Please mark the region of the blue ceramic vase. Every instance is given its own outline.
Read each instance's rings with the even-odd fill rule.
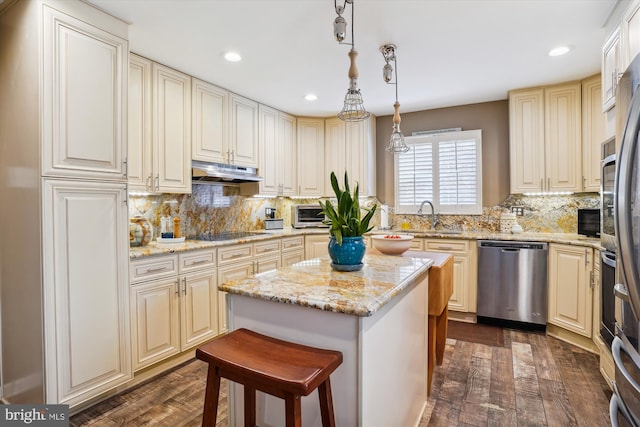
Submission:
[[[363,265],[362,260],[365,254],[366,248],[363,236],[351,237],[342,237],[342,245],[338,245],[335,237],[331,236],[328,246],[328,250],[331,260],[333,269],[341,271],[356,271],[361,269]]]

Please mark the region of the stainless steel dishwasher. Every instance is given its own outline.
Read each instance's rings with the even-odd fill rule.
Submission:
[[[478,240],[478,285],[477,312],[478,322],[485,323],[498,323],[525,324],[534,329],[541,329],[546,326],[547,316],[547,257],[548,247],[547,243],[535,242]]]

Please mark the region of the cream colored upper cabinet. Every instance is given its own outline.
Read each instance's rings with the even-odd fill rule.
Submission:
[[[191,193],[191,78],[187,75],[154,62],[152,68],[153,82],[153,133],[152,137],[154,149],[153,161],[155,166],[155,177],[156,191],[167,193]]]
[[[229,92],[204,81],[192,78],[192,160],[220,163],[227,163],[227,151],[229,144]]]
[[[337,118],[325,119],[325,165],[326,171],[325,182],[329,182],[330,172],[335,172],[340,182],[343,182],[344,172],[348,173],[350,185],[359,184],[359,191],[361,196],[375,196],[375,116],[360,122],[344,122]],[[333,196],[332,187],[325,185],[325,196]]]
[[[549,244],[549,263],[548,322],[574,332],[590,338],[592,334],[592,315],[593,291],[591,281],[593,266],[593,253],[592,249],[559,244]]]
[[[127,94],[128,41],[109,32],[91,25],[88,20],[77,19],[45,5],[42,10],[44,46],[43,53],[43,128],[42,174],[46,176],[80,177],[111,180],[121,180],[125,178],[125,161],[127,142],[127,114],[125,101]]]
[[[332,187],[329,185],[331,172],[335,172],[339,182],[343,182],[344,173],[347,168],[346,162],[345,149],[346,132],[345,131],[345,122],[336,117],[325,120],[325,173],[323,178],[327,184],[325,187],[325,196],[331,196],[335,197]],[[350,182],[352,182],[354,177],[349,172]]]
[[[241,166],[259,168],[258,125],[258,104],[259,103],[232,93],[230,98],[231,112],[231,142],[227,156],[229,163]]]
[[[128,148],[129,158],[129,189],[157,193],[191,193],[191,80],[189,76],[134,54],[130,54],[129,66],[128,131],[129,144]]]
[[[297,123],[298,171],[298,195],[303,196],[319,197],[324,195],[325,180],[324,123],[324,119],[308,118],[298,118]]]
[[[581,85],[579,82],[545,88],[545,149],[547,186],[545,191],[582,191],[582,161],[581,116]]]
[[[602,48],[602,60],[601,64],[602,80],[602,111],[605,112],[612,108],[615,104],[615,94],[618,81],[619,75],[624,69],[622,66],[621,51],[621,41],[619,28],[616,28],[605,42]]]
[[[296,194],[297,190],[296,124],[296,118],[266,106],[259,105],[259,155],[260,163],[259,172],[263,179],[259,184],[259,193],[264,195],[287,196]]]
[[[583,163],[582,167],[583,173],[583,191],[590,192],[599,192],[601,181],[600,177],[601,169],[601,144],[605,139],[605,119],[602,110],[602,95],[600,74],[582,81],[582,141]]]
[[[581,110],[581,86],[579,82],[549,87],[511,91],[509,95],[510,109],[510,146],[511,192],[516,193],[544,191],[582,191]]]
[[[623,35],[621,46],[622,46],[622,66],[619,70],[620,72],[624,71],[633,60],[640,52],[640,1],[636,0],[629,6],[622,19],[622,28],[621,32]]]
[[[359,183],[359,192],[361,196],[376,196],[375,174],[376,166],[376,135],[375,131],[376,119],[372,114],[367,120],[353,123],[346,123],[345,132],[346,130],[345,147],[346,153],[345,157],[347,162],[346,167],[352,177],[350,181]]]
[[[544,143],[544,89],[526,89],[509,92],[510,129],[510,183],[511,193],[534,192],[542,190],[545,177],[544,170],[545,166]]]
[[[152,127],[152,78],[151,73],[152,61],[130,53],[129,61],[128,102],[128,181],[130,190],[145,191],[153,191],[154,181]]]
[[[297,195],[297,184],[298,171],[297,152],[297,119],[290,115],[280,112],[278,116],[278,140],[281,146],[280,150],[281,154],[281,194],[285,196]]]

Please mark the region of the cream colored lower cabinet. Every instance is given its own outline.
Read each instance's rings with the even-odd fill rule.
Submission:
[[[281,253],[281,266],[288,266],[304,260],[305,258],[304,250],[305,244],[305,239],[303,235],[297,235],[299,236],[288,237],[282,239]]]
[[[310,259],[320,257],[328,254],[329,234],[323,234],[321,235],[307,235],[304,237],[305,243],[305,259]]]
[[[552,324],[584,336],[591,338],[593,325],[592,318],[593,292],[591,279],[593,270],[593,249],[560,244],[549,244],[548,295],[548,322]]]
[[[147,258],[131,261],[132,278],[131,293],[131,305],[134,370],[138,370],[195,346],[218,335],[219,331],[217,277],[215,266],[215,250],[203,250],[174,255]]]
[[[128,227],[125,183],[87,182],[72,180],[45,179],[42,183],[43,261],[43,300],[32,301],[33,307],[44,305],[45,354],[41,362],[46,364],[46,402],[67,404],[73,406],[125,383],[132,377],[127,262],[128,244],[125,236]],[[23,385],[13,383],[14,391]],[[14,326],[19,334],[20,324]],[[23,347],[20,351],[34,351]],[[24,381],[32,381],[30,377],[24,377]]]
[[[454,276],[453,293],[448,304],[449,310],[462,312],[475,313],[477,309],[477,246],[476,241],[467,240],[445,239],[424,239],[423,251],[450,253],[454,256]]]

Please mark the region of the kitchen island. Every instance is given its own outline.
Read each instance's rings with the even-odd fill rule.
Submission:
[[[427,393],[427,361],[428,271],[433,261],[429,259],[366,254],[362,270],[355,272],[338,272],[331,270],[329,257],[316,258],[246,278],[220,284],[219,289],[228,293],[229,329],[245,328],[293,342],[342,351],[343,363],[331,376],[336,425],[376,427],[417,426],[426,405]],[[284,401],[258,392],[256,404],[258,426],[284,426]],[[242,388],[230,382],[229,399],[230,426],[243,426]],[[302,399],[303,426],[308,427],[321,426],[317,391]]]

